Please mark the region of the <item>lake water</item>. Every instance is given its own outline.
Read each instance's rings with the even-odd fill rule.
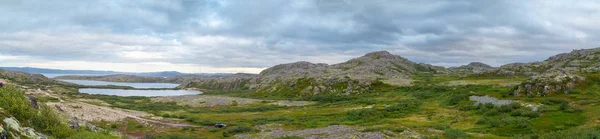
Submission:
[[[201,94],[203,93],[199,91],[187,90],[134,90],[114,89],[103,89],[87,88],[83,88],[78,91],[82,93],[93,94],[114,95],[119,96],[143,96],[147,97],[164,96],[173,96],[188,95]]]
[[[92,86],[107,85],[126,86],[130,86],[136,88],[141,88],[145,89],[150,88],[174,88],[178,86],[179,86],[179,84],[167,83],[139,83],[119,82],[109,82],[103,81],[83,80],[62,80],[61,78],[61,81],[82,85],[88,85]]]

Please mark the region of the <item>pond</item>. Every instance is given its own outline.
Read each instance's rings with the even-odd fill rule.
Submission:
[[[115,89],[103,89],[87,88],[83,88],[78,91],[82,93],[93,94],[112,95],[119,96],[143,96],[147,97],[164,96],[171,96],[190,95],[201,94],[203,93],[199,91],[189,90],[135,90]]]
[[[167,83],[140,83],[120,82],[109,82],[103,81],[83,80],[62,80],[62,79],[59,81],[63,81],[76,84],[83,85],[95,86],[104,85],[126,86],[130,86],[130,87],[143,89],[154,88],[174,88],[178,86],[179,86],[179,84]]]

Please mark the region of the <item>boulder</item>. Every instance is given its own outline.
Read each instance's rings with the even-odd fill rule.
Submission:
[[[5,130],[0,126],[0,139],[8,139],[8,132]]]
[[[28,95],[27,98],[28,98],[32,105],[35,109],[39,109],[39,106],[36,98],[32,96]]]
[[[63,108],[58,105],[54,105],[57,110],[61,112],[65,112]]]
[[[80,127],[78,118],[74,117],[72,117],[70,118],[71,122],[70,127],[73,129],[79,129],[79,127]]]
[[[5,123],[7,128],[8,128],[12,131],[16,131],[16,134],[19,134],[24,137],[34,139],[43,139],[47,138],[43,135],[37,132],[32,128],[26,127],[22,127],[16,119],[11,117],[12,118],[4,118],[3,122]],[[3,139],[4,138],[0,138],[1,139]],[[1,137],[1,134],[0,136]]]

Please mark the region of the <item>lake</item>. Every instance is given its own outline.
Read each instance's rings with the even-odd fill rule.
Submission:
[[[84,80],[64,80],[60,79],[60,81],[63,81],[76,84],[83,85],[97,86],[104,85],[126,86],[143,89],[154,88],[174,88],[178,86],[179,86],[179,84],[167,83],[139,83],[119,82],[108,82],[104,81]]]
[[[173,96],[188,95],[201,94],[203,93],[199,91],[189,90],[134,90],[114,89],[103,89],[87,88],[83,88],[78,91],[82,93],[93,94],[114,95],[117,96],[143,96],[147,97],[164,96]]]

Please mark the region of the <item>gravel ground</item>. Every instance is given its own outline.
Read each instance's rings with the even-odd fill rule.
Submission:
[[[48,103],[49,106],[55,107],[59,107],[64,110],[65,113],[71,116],[87,121],[109,121],[113,122],[116,121],[120,121],[126,118],[131,117],[142,117],[151,116],[151,115],[143,112],[113,108],[98,106],[84,103],[66,102],[60,103]]]

